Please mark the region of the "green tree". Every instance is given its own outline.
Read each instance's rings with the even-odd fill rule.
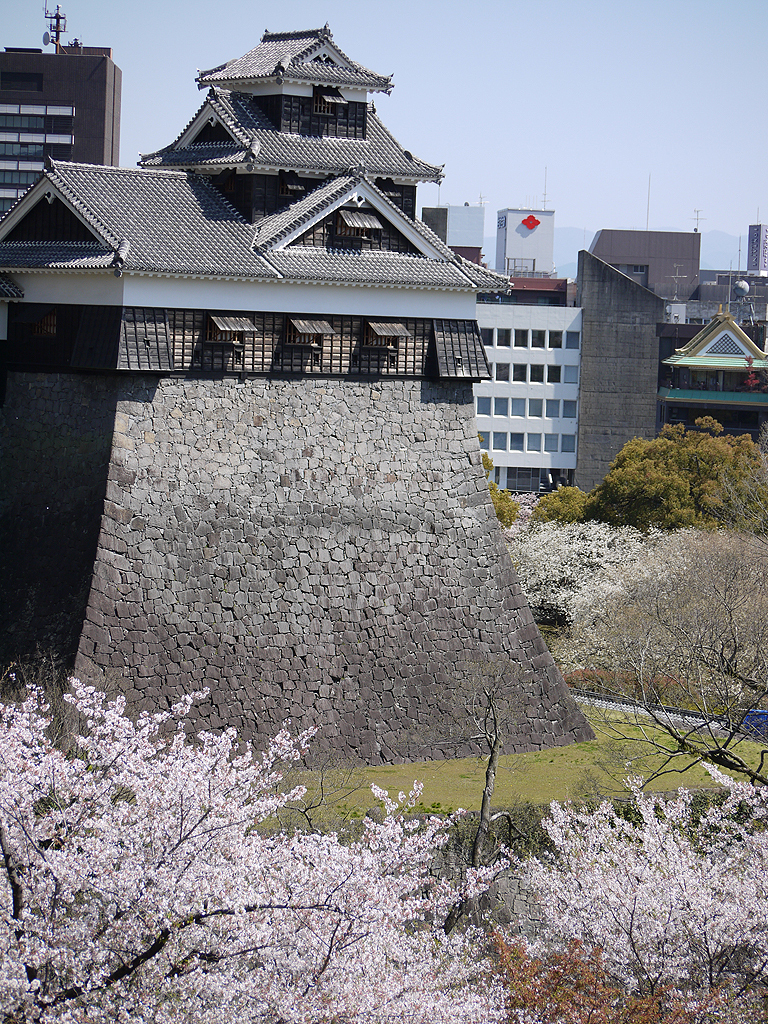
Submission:
[[[493,463],[487,453],[483,452],[482,461],[488,482],[491,498],[497,517],[504,528],[509,528],[517,518],[521,507],[514,499],[510,491],[500,489],[490,476],[493,469]]]
[[[715,527],[721,521],[726,502],[724,491],[725,484],[736,488],[753,480],[760,467],[760,451],[748,435],[722,435],[722,426],[710,416],[696,419],[696,430],[687,430],[682,424],[665,426],[655,439],[635,438],[627,443],[615,459],[603,482],[590,493],[585,504],[585,518],[599,520],[615,525],[628,525],[644,531],[654,527],[668,530],[689,527]]]
[[[577,487],[565,486],[541,496],[531,518],[535,522],[579,523],[584,521],[588,494]]]

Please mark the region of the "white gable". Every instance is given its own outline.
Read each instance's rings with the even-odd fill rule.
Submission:
[[[725,330],[715,336],[705,348],[698,353],[699,356],[708,355],[729,356],[740,357],[746,359],[751,354],[735,336],[732,332]]]

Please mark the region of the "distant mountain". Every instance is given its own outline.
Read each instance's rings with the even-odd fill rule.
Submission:
[[[719,231],[702,232],[700,265],[702,269],[727,270],[732,266],[734,271],[739,270],[739,237],[730,235]],[[741,269],[746,271],[747,257],[747,238],[746,233],[741,239]]]

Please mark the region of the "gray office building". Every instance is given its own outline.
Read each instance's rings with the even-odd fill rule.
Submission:
[[[8,210],[37,178],[43,169],[46,158],[96,164],[119,165],[121,71],[112,61],[110,48],[82,46],[75,41],[71,46],[60,46],[55,54],[36,49],[6,47],[0,54],[0,215]]]

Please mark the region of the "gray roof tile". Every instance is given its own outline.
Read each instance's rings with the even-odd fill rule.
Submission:
[[[65,195],[98,236],[91,242],[58,242],[0,241],[0,268],[108,269],[262,280],[266,279],[423,288],[478,290],[478,274],[498,278],[455,255],[423,222],[410,220],[362,174],[331,179],[286,209],[253,226],[243,219],[202,176],[175,171],[131,169],[54,162],[43,177]],[[437,258],[376,250],[350,251],[290,245],[281,250],[275,249],[290,233],[314,222],[353,190],[362,188],[378,201],[381,216],[389,216],[395,225],[405,222],[437,252]]]
[[[93,242],[75,241],[58,242],[54,241],[0,241],[0,266],[7,268],[40,268],[49,267],[57,269],[87,269],[108,268],[112,263],[115,251],[103,243],[94,240]]]
[[[0,266],[111,266],[123,241],[131,243],[124,260],[124,270],[251,278],[274,278],[275,274],[251,248],[252,228],[204,177],[175,171],[134,169],[54,162],[44,176],[62,192],[101,238],[103,243],[74,243],[27,243],[27,262],[20,263],[21,243],[0,241]]]
[[[142,155],[140,165],[147,167],[204,167],[209,164],[242,165],[249,163],[261,170],[293,169],[300,173],[344,174],[354,167],[364,167],[369,175],[410,180],[414,182],[439,182],[443,179],[442,167],[430,164],[407,153],[369,106],[366,139],[307,136],[279,131],[267,119],[248,94],[211,89],[205,103],[173,144],[154,153]],[[233,143],[197,143],[177,148],[178,142],[206,107],[219,118],[233,137]]]
[[[200,72],[197,79],[200,84],[252,82],[273,78],[283,78],[323,84],[359,86],[371,91],[392,91],[391,76],[382,76],[352,60],[333,42],[332,35],[326,24],[325,28],[282,33],[265,32],[259,44],[249,52],[216,68]],[[314,59],[323,47],[331,51],[334,63]]]
[[[22,288],[11,278],[5,274],[0,273],[0,298],[23,298],[24,293]]]
[[[424,257],[386,251],[368,250],[353,252],[327,249],[310,246],[290,246],[282,250],[265,252],[264,256],[284,279],[298,281],[424,288],[439,288],[471,290],[475,287],[455,263],[441,262]]]
[[[277,243],[293,230],[305,223],[309,226],[310,222],[330,207],[361,180],[361,176],[346,176],[331,179],[283,210],[264,218],[255,225],[253,242],[254,246],[261,249]]]

